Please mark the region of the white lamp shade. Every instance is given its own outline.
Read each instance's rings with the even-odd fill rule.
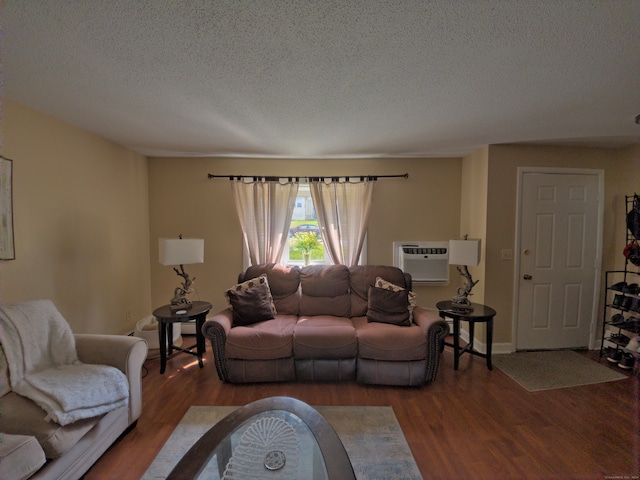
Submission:
[[[180,265],[200,263],[204,263],[204,239],[161,239],[159,241],[159,262],[163,265]]]
[[[480,261],[480,239],[463,239],[459,240],[450,240],[449,245],[449,264],[456,265],[477,266]]]

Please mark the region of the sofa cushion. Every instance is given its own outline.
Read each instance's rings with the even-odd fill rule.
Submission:
[[[411,322],[409,308],[408,291],[403,289],[398,291],[388,290],[388,289],[369,286],[367,318],[369,322],[378,322],[387,323],[400,326],[410,326]]]
[[[310,317],[306,316],[300,317],[294,329],[293,350],[296,359],[334,359],[349,358],[357,356],[358,346],[355,330],[349,318],[322,315]]]
[[[301,291],[299,316],[307,316],[326,315],[350,318],[349,269],[343,265],[319,265],[303,267],[300,271],[300,281]]]
[[[427,353],[427,338],[416,324],[406,327],[400,327],[396,325],[368,321],[366,317],[353,317],[352,321],[356,330],[358,342],[358,357],[379,360],[399,361],[418,360],[426,359]]]
[[[368,308],[368,293],[369,287],[375,285],[377,277],[379,277],[400,287],[406,288],[404,276],[404,272],[399,268],[391,266],[365,265],[353,266],[349,268],[350,278],[351,306],[351,316],[354,317],[366,316]]]
[[[29,478],[32,475],[44,465],[46,461],[45,454],[34,436],[14,435],[8,435],[0,433],[0,478],[5,479],[20,480]]]
[[[264,283],[259,283],[250,288],[227,291],[227,297],[232,308],[233,316],[233,325],[247,325],[275,318],[273,303],[269,290],[268,284]]]
[[[266,274],[268,279],[270,289],[277,312],[286,315],[298,315],[299,309],[299,300],[298,293],[300,281],[300,272],[298,267],[287,267],[280,265],[271,263],[251,266],[245,271],[244,278],[253,278],[261,275]]]
[[[47,458],[57,458],[61,456],[77,443],[83,436],[97,424],[101,417],[79,420],[63,427],[56,423],[45,421],[46,412],[30,400],[13,392],[2,397],[2,410],[11,414],[0,415],[0,431],[4,433],[35,436],[44,451]]]
[[[225,345],[226,354],[228,358],[251,360],[267,360],[290,357],[293,355],[293,330],[297,320],[297,316],[277,314],[274,319],[256,323],[248,326],[238,326],[231,328],[227,335]]]

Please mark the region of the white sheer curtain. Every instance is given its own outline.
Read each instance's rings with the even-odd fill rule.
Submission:
[[[329,184],[322,181],[310,181],[310,188],[313,201],[325,245],[325,252],[330,258],[333,264],[343,264],[349,266],[357,265],[362,249],[367,229],[375,180],[369,179],[364,179],[358,182],[340,181],[333,180]]]
[[[287,239],[298,189],[298,182],[291,182],[281,183],[277,181],[258,179],[250,182],[239,178],[231,180],[232,191],[243,233],[244,240],[247,247],[252,265],[264,263],[278,263],[282,255]]]

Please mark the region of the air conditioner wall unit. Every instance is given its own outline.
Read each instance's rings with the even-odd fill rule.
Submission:
[[[412,242],[405,242],[397,241],[393,243],[393,265],[412,275],[412,281],[418,283],[444,283],[449,282],[449,241],[439,242],[428,241]]]

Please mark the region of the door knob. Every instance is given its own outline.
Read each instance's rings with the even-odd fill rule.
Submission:
[[[527,274],[523,275],[523,279],[526,280],[530,280],[534,277],[530,276],[532,275]]]

